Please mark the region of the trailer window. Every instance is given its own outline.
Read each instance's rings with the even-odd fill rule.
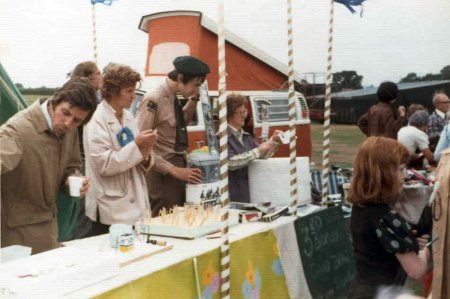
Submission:
[[[255,104],[256,102],[256,121],[258,122],[262,122],[261,111],[261,104],[268,100],[271,104],[269,107],[269,122],[289,121],[288,104],[288,99],[281,98],[279,99],[272,99],[262,98],[260,99],[256,99]]]

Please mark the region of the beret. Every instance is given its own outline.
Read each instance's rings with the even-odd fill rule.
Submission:
[[[204,76],[209,73],[210,73],[210,69],[208,65],[202,61],[195,57],[191,56],[178,56],[173,62],[173,64],[176,70],[180,73],[193,75]]]
[[[409,121],[409,125],[415,126],[416,127],[427,126],[429,121],[429,114],[428,112],[423,110],[420,110],[415,112],[410,116]]]
[[[384,102],[389,102],[394,99],[397,98],[398,92],[398,87],[395,83],[386,81],[380,84],[377,91],[377,95],[380,100]]]

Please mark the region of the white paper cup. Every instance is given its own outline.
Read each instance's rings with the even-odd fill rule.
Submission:
[[[69,176],[68,178],[69,182],[69,186],[70,196],[75,197],[80,197],[80,190],[82,186],[83,182],[85,178],[80,176]]]

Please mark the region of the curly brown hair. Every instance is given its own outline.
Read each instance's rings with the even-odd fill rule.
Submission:
[[[117,64],[112,66],[108,68],[104,74],[103,85],[101,90],[102,96],[105,100],[110,101],[112,97],[120,93],[121,89],[126,88],[131,86],[136,87],[136,84],[142,81],[141,75],[130,67],[125,65],[121,65]]]
[[[348,201],[357,204],[380,203],[389,203],[394,202],[398,198],[401,188],[397,175],[398,167],[402,164],[407,164],[409,160],[409,153],[405,146],[393,139],[384,137],[368,137],[360,146],[353,165],[353,176],[351,186],[349,190]]]

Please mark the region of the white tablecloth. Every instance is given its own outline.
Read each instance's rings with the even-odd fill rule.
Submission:
[[[204,254],[221,246],[221,239],[208,239],[205,237],[193,240],[187,240],[156,236],[151,239],[164,240],[173,245],[173,249],[163,252],[121,268],[118,275],[111,278],[66,295],[69,298],[85,298],[95,296],[139,278],[174,265],[183,261]],[[256,222],[243,224],[230,228],[230,232],[229,237],[231,242],[239,240],[261,232],[276,228],[274,232],[278,240],[282,262],[284,268],[286,272],[286,281],[291,298],[310,298],[309,291],[303,273],[290,273],[289,269],[294,269],[298,272],[298,266],[301,266],[299,250],[296,244],[296,236],[293,224],[295,217],[282,217],[271,223]],[[91,250],[101,250],[103,246],[109,246],[109,239],[108,235],[102,235],[100,236],[67,242],[64,245],[72,247]],[[287,279],[289,275],[296,275],[291,279]],[[289,252],[289,254],[283,254],[283,252]]]

